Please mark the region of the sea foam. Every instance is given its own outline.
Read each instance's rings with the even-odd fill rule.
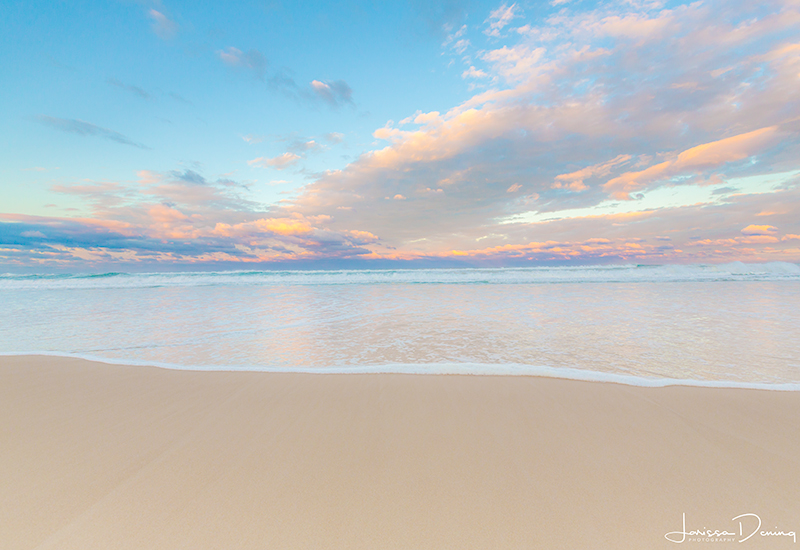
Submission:
[[[0,318],[0,352],[36,351],[93,358],[123,363],[169,366],[175,368],[301,372],[402,372],[555,376],[624,382],[630,376],[636,385],[719,383],[772,388],[800,383],[800,267],[788,263],[734,264],[711,266],[602,266],[483,269],[240,272],[21,276],[0,276],[4,313]]]
[[[339,374],[385,374],[495,376],[529,376],[591,382],[611,383],[642,387],[652,387],[685,386],[719,388],[750,389],[777,391],[800,391],[800,383],[770,383],[744,382],[728,380],[704,380],[661,378],[652,378],[630,375],[582,370],[577,368],[558,368],[543,366],[512,364],[485,364],[463,363],[361,365],[338,367],[291,367],[203,365],[183,365],[158,362],[116,360],[89,355],[56,353],[46,352],[0,352],[0,356],[44,356],[74,358],[111,365],[161,368],[169,370],[208,372],[246,372],[289,373],[326,375]]]
[[[199,286],[337,285],[370,284],[527,284],[632,282],[759,281],[800,280],[800,266],[792,263],[778,262],[756,264],[732,263],[713,265],[629,265],[496,268],[362,270],[246,271],[153,273],[44,274],[0,274],[0,290],[45,289],[136,288]]]

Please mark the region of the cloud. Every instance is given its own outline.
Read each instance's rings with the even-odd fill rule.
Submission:
[[[260,157],[247,162],[250,166],[271,167],[279,170],[283,170],[296,164],[302,156],[291,152],[287,152],[272,158]]]
[[[307,87],[301,87],[294,79],[290,70],[283,67],[267,80],[269,86],[274,90],[279,91],[295,99],[311,103],[324,103],[334,109],[346,104],[354,106],[355,104],[352,98],[353,92],[349,85],[343,80],[328,81],[312,80]]]
[[[786,67],[785,39],[775,31],[790,32],[795,15],[758,12],[748,3],[690,4],[667,10],[624,4],[604,5],[592,12],[561,12],[522,34],[509,35],[506,42],[480,56],[485,65],[471,65],[497,80],[496,88],[481,93],[409,130],[404,126],[420,118],[420,112],[376,130],[373,135],[387,145],[365,153],[344,169],[325,172],[281,208],[306,215],[338,212],[331,224],[337,229],[358,228],[380,236],[387,247],[433,250],[493,232],[511,238],[509,221],[576,209],[613,207],[620,198],[641,197],[666,186],[690,197],[697,186],[723,183],[737,177],[797,169],[798,132],[785,122],[800,116],[800,90],[796,88],[797,68]],[[671,29],[649,47],[638,28]],[[739,68],[715,79],[713,69],[735,65]],[[741,218],[726,230],[740,238]],[[697,88],[674,88],[673,83],[697,81]],[[410,198],[406,203],[386,202],[397,194]],[[733,198],[719,193],[709,200],[726,201]],[[693,55],[699,43],[703,45],[703,55]],[[744,20],[750,37],[741,38]],[[736,53],[726,45],[738,40]]]
[[[141,88],[136,86],[132,85],[125,84],[113,78],[106,79],[108,84],[126,91],[142,99],[148,100],[151,99],[151,95]]]
[[[470,40],[466,39],[460,39],[453,44],[452,48],[455,52],[459,54],[463,54],[471,45]]]
[[[170,172],[170,175],[177,180],[197,185],[206,185],[207,183],[206,179],[198,173],[192,170],[185,169],[182,171],[174,171]]]
[[[178,94],[170,91],[169,96],[176,101],[187,105],[193,105],[193,103],[189,100]]]
[[[457,265],[524,265],[531,262],[635,262],[800,261],[796,235],[800,235],[800,90],[797,86],[800,6],[779,1],[758,5],[740,0],[661,4],[626,0],[598,4],[586,10],[579,4],[538,14],[512,33],[507,19],[485,50],[473,56],[465,66],[484,73],[491,87],[446,110],[426,112],[412,108],[373,132],[382,143],[340,169],[324,171],[271,207],[258,204],[244,185],[184,169],[168,172],[140,172],[138,182],[81,182],[52,188],[82,202],[92,213],[80,221],[6,218],[1,234],[31,258],[59,244],[59,262],[84,255],[133,254],[140,260],[247,262],[329,258],[371,260],[465,262]],[[342,105],[329,82],[300,86],[286,69],[267,78],[268,86],[308,104]],[[285,169],[334,138],[292,138],[281,156],[255,158],[250,165]],[[72,240],[64,230],[71,222],[85,238]],[[448,36],[458,34],[460,21],[447,30]],[[503,20],[502,12],[489,23]]]
[[[362,260],[425,261],[430,265],[453,265],[451,259],[466,265],[528,265],[532,262],[608,263],[618,261],[657,262],[692,261],[698,262],[743,261],[800,261],[800,250],[796,247],[800,226],[797,207],[778,215],[778,225],[742,232],[738,221],[762,211],[780,211],[780,206],[800,204],[800,189],[795,188],[755,195],[744,195],[719,204],[696,205],[622,214],[568,218],[534,224],[517,223],[493,228],[477,227],[471,238],[453,236],[435,249],[388,247],[380,235],[366,229],[335,229],[335,215],[308,216],[284,211],[261,211],[254,204],[199,201],[190,195],[195,190],[228,192],[208,178],[200,176],[208,185],[189,184],[169,174],[185,175],[185,170],[166,173],[144,172],[139,185],[129,186],[116,182],[105,182],[106,194],[118,193],[120,200],[89,218],[61,218],[0,214],[0,256],[6,265],[102,265],[168,262],[173,264],[218,263],[245,265],[251,263],[330,259],[342,261]],[[394,209],[420,206],[398,199],[391,204]],[[336,209],[337,215],[352,215],[353,209]],[[98,191],[86,187],[74,194]],[[781,237],[778,227],[791,229]],[[172,196],[162,193],[172,184]]]
[[[151,30],[160,38],[164,40],[168,40],[175,37],[178,30],[178,26],[174,21],[170,19],[163,13],[154,9],[151,9],[146,13],[151,20]]]
[[[273,158],[261,157],[248,161],[248,165],[266,168],[273,168],[277,170],[283,170],[297,164],[301,159],[305,158],[310,154],[319,152],[327,148],[313,139],[295,139],[287,145],[288,151]],[[285,141],[289,138],[284,138],[280,141]],[[282,179],[278,183],[285,183]]]
[[[671,12],[663,12],[654,18],[644,14],[629,14],[624,16],[612,15],[604,17],[596,21],[585,23],[585,29],[598,36],[605,36],[609,37],[652,41],[661,37],[669,28],[674,21]]]
[[[509,6],[504,3],[498,8],[492,11],[489,17],[486,21],[490,25],[484,32],[487,36],[496,37],[500,37],[500,32],[515,18],[521,16],[520,11],[517,7],[516,3]]]
[[[488,240],[497,243],[490,246],[456,249],[460,258],[499,262],[505,265],[525,265],[526,261],[568,261],[573,262],[616,261],[685,262],[758,261],[779,260],[795,262],[800,258],[800,251],[787,239],[778,238],[778,229],[773,226],[740,232],[737,222],[770,204],[782,204],[800,197],[798,189],[770,194],[743,196],[729,202],[669,208],[615,215],[598,215],[562,219],[534,224],[514,224]],[[796,209],[794,215],[787,215],[782,219],[794,227],[800,226]]]
[[[331,132],[327,133],[323,136],[325,140],[332,144],[338,144],[343,142],[344,138],[344,134],[337,132]]]
[[[248,135],[242,136],[241,136],[243,140],[249,144],[255,144],[260,143],[264,141],[264,137],[259,135],[249,134]]]
[[[469,78],[474,79],[484,79],[491,77],[485,72],[483,70],[477,69],[473,66],[471,66],[461,74],[462,78],[465,79]]]
[[[220,177],[210,177],[194,170],[184,168],[165,172],[140,170],[136,182],[105,181],[53,186],[52,191],[70,195],[74,200],[83,201],[91,212],[88,216],[71,218],[43,217],[0,213],[0,257],[6,265],[75,266],[170,262],[174,264],[213,263],[251,263],[361,257],[371,252],[365,246],[379,242],[379,238],[367,231],[356,229],[338,231],[325,227],[333,219],[328,215],[305,216],[295,213],[281,213],[250,200],[248,186]]]
[[[280,91],[292,96],[297,97],[299,91],[299,87],[292,75],[293,74],[291,70],[285,67],[283,67],[267,80],[268,86],[274,90]]]
[[[448,34],[466,18],[469,3],[464,0],[440,0],[433,2],[422,0],[413,0],[412,5],[415,10],[422,18],[424,22],[426,31],[431,35],[440,39]]]
[[[576,191],[581,191],[587,188],[583,181],[592,177],[600,177],[608,175],[614,167],[628,162],[632,156],[623,154],[618,156],[611,160],[591,166],[566,174],[557,175],[552,186],[554,188],[567,188]]]
[[[529,81],[533,78],[543,69],[550,68],[546,65],[542,65],[542,61],[547,50],[543,47],[533,48],[527,45],[517,45],[510,48],[506,46],[486,52],[482,55],[482,59],[491,65],[494,72],[509,82]]]
[[[740,231],[744,235],[774,235],[778,230],[776,227],[768,225],[749,225]]]
[[[320,99],[333,107],[337,107],[346,104],[353,105],[352,94],[352,90],[348,84],[342,80],[338,80],[329,82],[325,82],[313,80],[310,85],[312,92]]]
[[[251,70],[256,77],[263,80],[265,76],[268,63],[266,57],[257,50],[253,49],[248,50],[246,53],[232,46],[217,52],[220,59],[228,66],[244,68]]]
[[[110,141],[143,149],[149,149],[148,147],[140,143],[133,141],[124,135],[112,130],[100,127],[84,121],[73,119],[64,119],[42,115],[38,115],[35,119],[39,122],[50,127],[66,132],[84,136],[95,136],[103,138]]]
[[[460,27],[456,32],[447,35],[447,39],[442,43],[442,47],[449,47],[458,54],[461,55],[471,46],[470,40],[463,37],[468,28],[466,24]]]
[[[265,218],[250,222],[246,222],[232,226],[227,224],[217,224],[214,229],[215,233],[225,236],[232,236],[238,234],[269,233],[273,235],[290,236],[304,236],[312,233],[314,229],[307,221],[296,218]]]
[[[777,126],[770,126],[693,147],[681,152],[672,160],[667,160],[640,171],[627,172],[606,182],[603,187],[617,198],[628,199],[630,192],[644,188],[651,182],[661,180],[687,172],[716,167],[732,162],[743,160],[759,152],[764,148],[772,145],[779,135]]]
[[[299,154],[300,156],[304,156],[308,154],[308,153],[317,152],[325,148],[324,146],[313,140],[299,140],[295,141],[288,146],[289,151]]]

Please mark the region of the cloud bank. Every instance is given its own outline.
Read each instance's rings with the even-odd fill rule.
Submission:
[[[800,6],[792,0],[753,2],[709,0],[666,7],[661,2],[610,2],[587,10],[575,3],[555,2],[550,14],[530,21],[516,4],[502,4],[484,16],[484,25],[471,34],[468,26],[450,27],[443,48],[463,56],[460,74],[484,87],[477,94],[447,110],[404,113],[373,132],[378,144],[342,169],[326,171],[275,205],[253,203],[248,187],[223,177],[210,179],[191,171],[161,172],[142,170],[136,182],[83,182],[57,186],[52,190],[82,199],[90,213],[83,218],[43,218],[8,215],[1,217],[0,256],[12,263],[171,261],[254,263],[329,259],[463,262],[478,265],[523,265],[532,262],[591,262],[800,261]],[[344,81],[315,80],[299,86],[287,71],[277,71],[266,83],[294,97],[336,108],[353,104],[352,91]],[[122,134],[81,121],[41,116],[38,121],[56,129],[143,148]],[[250,159],[250,166],[282,170],[292,167],[321,144],[308,139],[290,143],[283,155]],[[217,53],[224,63],[259,73],[266,63],[233,47]],[[326,135],[327,143],[341,143],[341,133]]]

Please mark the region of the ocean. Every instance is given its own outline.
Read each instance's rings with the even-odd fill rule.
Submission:
[[[787,263],[749,264],[737,263],[721,265],[646,266],[632,265],[479,269],[354,270],[328,271],[261,271],[72,275],[0,275],[0,290],[4,312],[0,319],[0,354],[41,353],[90,358],[107,362],[186,369],[336,372],[386,372],[538,375],[650,385],[685,384],[800,389],[800,266]]]

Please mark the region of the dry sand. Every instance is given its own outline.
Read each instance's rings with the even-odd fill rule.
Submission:
[[[760,515],[764,530],[800,531],[800,393],[687,387],[652,388],[530,377],[411,375],[326,375],[173,371],[142,367],[124,367],[54,357],[0,357],[0,549],[346,549],[676,548],[664,535],[681,529],[684,512],[688,529],[735,530],[737,541],[753,529],[754,516],[743,517],[743,536],[732,518],[745,512]],[[756,535],[744,542],[714,543],[711,547],[760,548],[798,548],[792,537]]]

